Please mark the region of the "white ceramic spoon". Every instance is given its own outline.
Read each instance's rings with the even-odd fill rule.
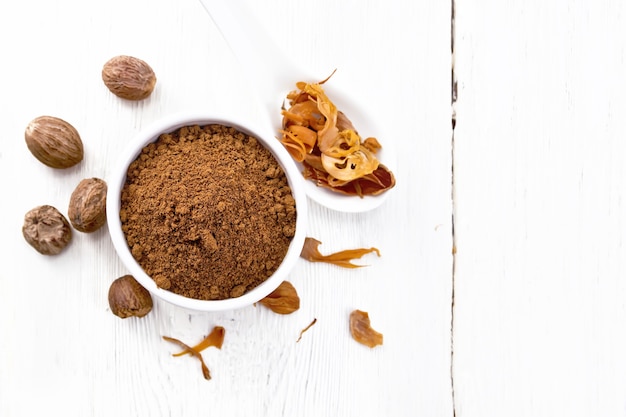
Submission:
[[[280,112],[288,92],[294,90],[298,81],[319,82],[329,75],[315,77],[303,70],[287,59],[280,49],[271,38],[246,9],[240,0],[199,0],[202,4],[222,34],[244,70],[243,72],[249,79],[256,89],[258,97],[268,116],[265,128],[276,138],[283,119]],[[351,121],[358,131],[365,137],[373,136],[379,140],[383,148],[377,155],[380,161],[393,172],[391,140],[383,137],[373,121],[349,96],[334,85],[331,78],[324,86],[325,93]],[[305,181],[307,195],[314,201],[333,210],[352,213],[369,211],[381,205],[385,200],[391,189],[377,196],[366,196],[362,198],[334,192],[316,185],[312,180]]]

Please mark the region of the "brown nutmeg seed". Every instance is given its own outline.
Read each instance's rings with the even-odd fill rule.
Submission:
[[[41,116],[32,120],[28,125],[25,131],[25,138],[26,144],[31,153],[41,162],[50,167],[62,169],[71,167],[82,161],[84,154],[83,143],[77,130],[69,123],[62,119],[51,116]]]
[[[72,236],[71,228],[67,220],[55,207],[48,205],[43,205],[34,208],[26,213],[22,230],[23,235],[26,241],[35,249],[40,253],[44,255],[54,255],[58,254],[70,243]]]
[[[153,302],[149,291],[139,284],[132,275],[125,275],[114,280],[109,289],[108,296],[109,305],[113,314],[121,318],[136,317],[142,317],[146,315],[152,310]]]
[[[94,232],[104,225],[106,221],[106,205],[107,185],[104,180],[97,178],[90,178],[81,180],[71,195],[68,211],[69,220],[74,228],[81,232],[90,233]]]
[[[112,93],[121,98],[135,101],[144,99],[151,95],[156,83],[156,76],[153,70],[145,61],[131,56],[124,55],[120,55],[112,58],[104,64],[101,75],[103,81],[106,86]]]

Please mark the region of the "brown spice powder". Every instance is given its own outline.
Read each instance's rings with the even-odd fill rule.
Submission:
[[[183,127],[169,134],[163,134],[153,143],[147,145],[128,169],[126,182],[122,190],[120,215],[123,231],[132,254],[147,274],[153,278],[159,287],[189,298],[208,300],[214,300],[238,297],[265,281],[280,266],[295,232],[296,206],[284,172],[272,154],[256,139],[233,128],[220,125]]]

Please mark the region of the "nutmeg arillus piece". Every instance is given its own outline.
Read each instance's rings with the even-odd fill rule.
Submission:
[[[366,346],[373,348],[378,345],[383,345],[383,335],[375,330],[371,327],[370,319],[368,313],[357,309],[351,312],[349,320],[349,325],[351,334],[354,340]]]
[[[317,322],[317,318],[313,318],[313,320],[305,327],[301,330],[298,338],[296,341],[297,344],[302,338],[303,334],[307,331]]]
[[[31,153],[41,162],[46,165],[53,168],[62,169],[71,167],[82,161],[84,154],[83,144],[78,132],[71,124],[64,120],[57,117],[49,116],[39,116],[31,121],[25,129],[25,138],[26,144]]]
[[[311,262],[322,262],[329,263],[346,268],[359,268],[363,265],[356,265],[351,263],[351,260],[359,258],[366,254],[374,252],[380,257],[380,251],[374,247],[368,248],[350,249],[344,250],[327,255],[322,255],[318,248],[321,243],[319,240],[311,237],[306,237],[304,245],[300,255],[303,258]]]
[[[150,293],[131,275],[125,275],[114,280],[109,289],[108,297],[109,305],[113,314],[121,318],[136,317],[142,317],[146,315],[152,310],[153,302]]]
[[[189,354],[197,358],[200,362],[203,375],[206,380],[211,380],[211,374],[209,369],[205,363],[201,353],[205,349],[211,346],[221,349],[224,340],[225,330],[222,326],[215,326],[209,335],[204,338],[201,342],[194,346],[190,346],[186,344],[178,339],[164,335],[162,338],[167,341],[174,343],[184,349],[181,352],[175,353],[171,356],[181,356],[187,354]]]
[[[55,207],[48,205],[44,205],[33,208],[25,214],[22,232],[25,239],[35,250],[44,255],[54,255],[58,254],[70,243],[72,236],[71,228],[66,218]]]
[[[283,281],[276,289],[267,296],[259,301],[263,305],[270,309],[274,312],[280,314],[290,314],[299,309],[300,305],[300,299],[294,286],[288,281]]]
[[[68,211],[69,220],[74,228],[81,232],[90,233],[94,232],[104,225],[106,221],[106,205],[107,185],[104,180],[97,178],[90,178],[81,180],[71,195]]]
[[[166,336],[162,336],[163,339],[170,342],[178,345],[182,348],[187,352],[188,352],[199,360],[201,364],[201,368],[203,376],[206,380],[211,380],[211,375],[210,371],[205,362],[200,352],[195,349],[196,348],[191,347],[178,339],[172,337]]]
[[[124,99],[136,101],[144,99],[151,95],[154,89],[156,82],[156,76],[152,68],[144,61],[136,57],[125,55],[120,55],[112,58],[104,64],[101,74],[103,82],[110,91],[117,96]]]

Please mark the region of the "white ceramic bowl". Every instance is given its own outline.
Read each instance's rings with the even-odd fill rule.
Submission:
[[[183,113],[164,118],[143,129],[131,142],[112,171],[108,182],[107,205],[107,222],[114,248],[131,275],[154,296],[181,307],[201,311],[217,311],[230,310],[248,306],[260,300],[277,288],[282,281],[288,279],[288,275],[298,259],[306,237],[307,199],[303,178],[291,157],[276,138],[271,136],[271,132],[265,132],[244,122],[232,118],[212,115]],[[295,234],[291,242],[284,260],[275,272],[261,284],[239,297],[220,300],[203,300],[188,298],[158,287],[152,278],[147,275],[132,255],[126,241],[119,215],[121,204],[121,192],[126,180],[127,168],[141,152],[144,146],[156,140],[161,133],[169,133],[181,127],[197,124],[201,125],[212,124],[219,124],[235,128],[258,139],[274,156],[284,170],[296,204],[297,217]]]

